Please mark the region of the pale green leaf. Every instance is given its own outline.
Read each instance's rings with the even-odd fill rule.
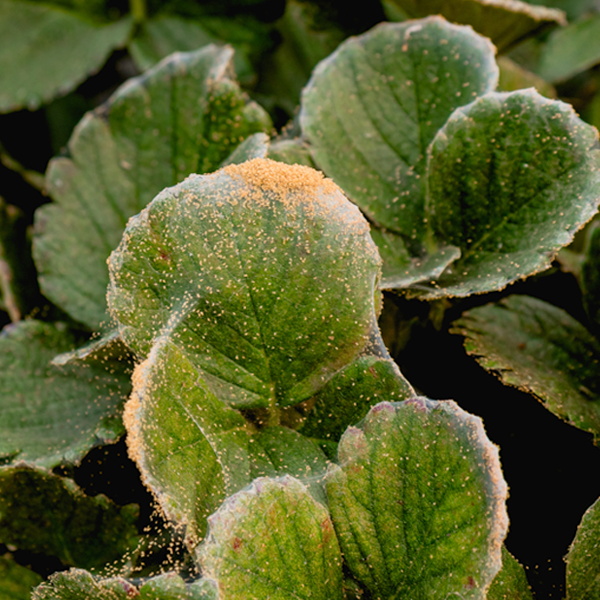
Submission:
[[[463,411],[453,401],[437,402],[422,397],[399,403],[383,402],[374,407],[359,426],[348,428],[340,442],[338,452],[339,468],[329,471],[326,487],[331,513],[345,561],[354,577],[367,587],[372,597],[377,600],[407,598],[445,599],[454,595],[466,599],[485,599],[487,590],[501,566],[501,549],[508,523],[505,505],[507,490],[500,468],[497,449],[486,437],[481,420]]]
[[[201,374],[204,385],[223,402],[239,408],[284,407],[304,401],[320,389],[334,373],[358,356],[373,335],[379,339],[373,300],[380,259],[368,232],[368,224],[335,185],[310,168],[258,159],[229,167],[210,176],[192,176],[180,185],[162,192],[143,213],[131,220],[121,245],[110,258],[111,283],[108,294],[109,306],[119,325],[122,338],[139,356],[146,356],[158,339],[167,339],[180,348]]]
[[[273,600],[307,599],[314,600],[342,600],[342,559],[328,511],[313,499],[303,485],[293,478],[287,476],[279,479],[259,478],[247,489],[228,499],[218,511],[209,518],[209,537],[198,553],[205,573],[219,583],[220,596],[233,600],[252,598],[269,598]]]
[[[597,13],[585,17],[575,22],[571,23],[568,27],[558,30],[552,34],[542,49],[538,71],[543,78],[554,83],[558,83],[566,80],[599,63],[600,59],[600,45],[597,40],[600,33],[600,17]]]
[[[98,71],[114,49],[125,45],[132,31],[132,20],[125,18],[113,24],[100,26],[64,10],[39,3],[10,0],[0,0],[0,37],[3,46],[0,55],[0,112],[8,112],[25,108],[33,110],[56,97],[72,91],[90,75]]]

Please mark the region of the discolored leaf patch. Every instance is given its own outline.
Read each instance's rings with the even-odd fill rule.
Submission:
[[[249,597],[288,600],[295,598],[322,600],[342,600],[342,561],[339,547],[328,512],[321,504],[315,502],[303,485],[293,478],[287,476],[279,479],[259,478],[247,489],[230,498],[209,520],[209,536],[199,551],[199,559],[207,576],[217,580],[221,596],[234,600]]]

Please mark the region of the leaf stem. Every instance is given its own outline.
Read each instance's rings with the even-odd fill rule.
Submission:
[[[147,18],[147,9],[146,0],[129,0],[130,11],[132,15],[135,22],[140,23],[144,22]]]

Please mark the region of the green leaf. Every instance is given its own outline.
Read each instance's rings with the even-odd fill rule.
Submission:
[[[2,584],[0,591],[0,600],[29,600],[32,588],[41,583],[42,579],[38,574],[16,563],[10,555],[0,556],[0,581]]]
[[[600,439],[600,342],[577,321],[564,311],[540,300],[525,296],[511,296],[495,304],[489,304],[466,312],[460,320],[454,322],[452,332],[464,336],[467,353],[474,356],[481,366],[498,376],[505,384],[517,387],[536,396],[551,412],[572,425],[594,434],[596,440]]]
[[[0,36],[4,49],[0,56],[0,112],[5,113],[25,108],[32,110],[49,101],[74,89],[91,74],[98,71],[114,48],[123,47],[131,33],[132,21],[127,18],[110,25],[98,26],[71,13],[47,5],[13,0],[0,0]]]
[[[138,540],[136,523],[138,511],[137,504],[118,508],[104,496],[87,497],[71,480],[60,477],[42,469],[22,465],[0,468],[0,539],[3,543],[13,545],[20,549],[58,557],[64,564],[86,568],[100,567],[111,561],[121,559],[123,555],[133,549]]]
[[[299,103],[301,93],[308,80],[315,65],[334,51],[347,35],[329,23],[325,26],[321,20],[316,28],[312,16],[314,7],[294,0],[287,0],[284,16],[277,22],[277,29],[282,38],[281,43],[274,52],[266,56],[261,67],[261,74],[257,91],[265,96],[265,101],[273,103],[287,112],[289,116],[293,116]]]
[[[163,15],[145,21],[141,26],[140,30],[128,47],[133,59],[140,70],[144,71],[152,67],[161,60],[176,52],[184,52],[193,51],[213,43],[221,45],[225,42],[230,42],[236,51],[233,59],[237,76],[242,80],[251,80],[255,77],[250,60],[254,47],[265,44],[261,42],[258,34],[240,24],[230,20],[225,26],[219,28],[215,31],[209,26],[215,23],[215,17],[198,21],[174,15]],[[225,36],[219,39],[220,30],[224,30]]]
[[[56,203],[44,206],[36,212],[34,256],[40,275],[40,284],[45,295],[76,319],[95,330],[106,318],[107,257],[118,244],[128,219],[139,211],[163,188],[177,183],[193,172],[200,173],[215,170],[245,138],[270,126],[268,115],[254,103],[248,103],[237,85],[229,77],[233,50],[210,46],[198,52],[175,55],[141,77],[130,80],[115,93],[103,107],[85,116],[75,131],[69,143],[70,158],[56,158],[51,161],[47,174],[48,190]]]
[[[257,476],[287,474],[306,480],[313,494],[319,498],[323,495],[318,481],[328,466],[323,453],[313,442],[287,427],[271,426],[258,430],[261,414],[254,415],[256,424],[249,422],[237,411],[225,405],[211,393],[201,379],[202,375],[181,350],[169,342],[155,346],[148,360],[140,365],[134,375],[135,388],[125,412],[129,453],[137,463],[147,486],[151,489],[168,518],[178,525],[186,524],[186,536],[193,545],[206,533],[206,517],[216,510],[223,500],[244,487]]]
[[[306,143],[302,138],[291,139],[272,140],[267,155],[270,159],[292,165],[297,164],[315,168],[315,165],[310,153],[310,149]]]
[[[538,75],[532,72],[527,70],[506,56],[502,56],[497,59],[500,73],[498,87],[498,91],[504,91],[508,92],[533,87],[542,95],[549,98],[556,98],[557,94],[556,89],[544,79]]]
[[[502,568],[496,576],[487,593],[487,600],[534,600],[523,568],[520,564],[508,551],[505,546],[502,546]]]
[[[134,391],[127,405],[124,418],[128,432],[127,440],[129,452],[140,468],[144,482],[153,492],[168,518],[178,524],[186,524],[188,537],[193,543],[204,536],[206,526],[206,517],[217,509],[223,500],[249,483],[251,479],[249,450],[250,436],[245,419],[236,411],[223,404],[210,392],[199,378],[198,372],[183,352],[172,344],[166,343],[155,347],[149,358],[138,367],[134,375]]]
[[[3,374],[0,384],[0,404],[3,415],[0,426],[0,456],[4,462],[18,460],[50,468],[60,464],[77,463],[86,452],[97,445],[116,441],[124,431],[120,420],[120,408],[130,389],[128,365],[112,361],[105,353],[99,352],[88,361],[79,361],[61,366],[52,365],[51,361],[58,354],[71,349],[78,341],[62,322],[54,325],[31,320],[6,327],[0,337],[0,370]]]
[[[440,14],[451,22],[470,25],[479,33],[491,39],[500,52],[504,52],[523,40],[537,35],[542,31],[557,25],[566,25],[565,15],[562,11],[541,6],[532,6],[528,3],[516,0],[390,0],[410,18],[418,18],[433,14]]]
[[[337,442],[348,426],[363,419],[372,407],[383,400],[397,401],[407,399],[415,395],[411,386],[401,375],[396,364],[390,359],[383,359],[372,355],[359,358],[335,375],[319,393],[308,402],[313,405],[298,430],[308,437]]]
[[[315,161],[377,225],[401,236],[401,240],[391,242],[392,250],[383,249],[387,259],[398,258],[397,266],[387,260],[386,272],[405,271],[412,258],[424,258],[438,250],[434,241],[426,239],[425,186],[426,150],[438,130],[446,121],[454,109],[495,88],[498,78],[498,69],[494,59],[494,49],[489,41],[475,34],[470,28],[451,25],[438,16],[419,21],[380,25],[364,35],[346,40],[337,51],[317,67],[303,95],[300,119],[303,132],[312,146]],[[432,274],[421,273],[418,278],[425,280],[437,272],[440,259],[434,261]]]
[[[221,165],[222,167],[232,164],[239,164],[257,158],[266,158],[269,147],[269,137],[264,133],[255,133],[244,140]]]
[[[566,581],[567,600],[597,600],[600,596],[600,546],[598,542],[600,538],[600,501],[597,500],[585,513],[579,526],[566,558],[567,566],[566,573],[567,583]]]
[[[428,217],[436,238],[461,248],[461,256],[438,280],[434,289],[422,296],[429,299],[445,296],[465,296],[504,288],[507,284],[548,268],[557,252],[572,241],[575,233],[596,213],[600,197],[598,190],[600,182],[598,140],[598,131],[579,119],[570,105],[544,98],[531,89],[510,93],[491,93],[456,111],[436,136],[430,148],[428,164]]]
[[[372,409],[359,427],[350,427],[342,437],[337,454],[340,467],[329,472],[326,487],[332,518],[345,560],[353,575],[367,587],[374,599],[411,598],[445,599],[451,596],[485,599],[487,590],[501,566],[501,547],[508,523],[505,505],[507,488],[502,476],[497,449],[487,439],[480,418],[467,414],[452,401],[438,402],[420,398],[400,403],[381,403]]]
[[[102,580],[95,579],[90,573],[82,569],[70,569],[69,571],[53,573],[48,581],[43,583],[35,589],[32,595],[32,600],[127,600],[138,597],[136,587],[130,583],[120,578],[114,578]]]
[[[441,246],[435,251],[420,258],[412,257],[401,236],[391,231],[373,228],[370,233],[378,247],[383,261],[380,288],[385,289],[418,288],[417,284],[424,282],[433,284],[448,266],[460,257],[460,249],[454,246]]]
[[[593,14],[576,21],[567,27],[554,32],[543,47],[538,68],[540,75],[545,79],[554,83],[562,82],[592,67],[600,62],[600,47],[597,42],[600,31],[600,15]]]
[[[583,264],[581,266],[580,284],[582,289],[582,298],[585,309],[590,320],[596,327],[600,327],[600,228],[596,227],[589,237],[589,243]]]
[[[122,243],[110,258],[111,283],[108,294],[110,311],[119,323],[122,338],[139,356],[146,356],[157,340],[168,340],[181,349],[200,374],[206,388],[223,402],[235,407],[276,409],[308,400],[340,369],[360,354],[372,335],[379,337],[373,300],[380,259],[368,232],[368,223],[333,183],[309,168],[257,159],[228,167],[210,176],[192,176],[180,185],[162,192],[143,213],[131,220]]]
[[[255,480],[249,488],[228,499],[218,511],[209,518],[209,537],[199,551],[199,557],[206,575],[218,581],[220,596],[233,600],[251,597],[275,600],[307,599],[316,600],[342,600],[342,563],[340,551],[328,512],[322,505],[314,501],[304,486],[293,478],[287,476],[279,479],[262,478]]]

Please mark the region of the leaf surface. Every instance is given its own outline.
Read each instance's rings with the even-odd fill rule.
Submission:
[[[136,524],[138,512],[137,504],[118,507],[101,495],[93,497],[86,496],[71,480],[60,477],[42,469],[22,465],[0,468],[0,539],[3,543],[14,545],[19,549],[58,557],[64,564],[88,568],[104,566],[107,562],[121,559],[124,554],[134,548],[138,540]]]
[[[591,322],[598,328],[600,328],[600,228],[595,228],[591,233],[589,237],[589,243],[584,261],[581,266],[581,273],[579,279],[582,290],[582,296],[584,307]]]
[[[199,372],[206,388],[223,402],[237,408],[284,407],[306,400],[319,390],[335,372],[356,358],[373,336],[379,337],[373,299],[380,260],[363,217],[333,183],[311,169],[256,159],[240,165],[232,165],[210,176],[192,176],[180,185],[162,192],[145,211],[130,221],[122,243],[110,258],[111,283],[108,295],[109,306],[119,325],[122,338],[139,356],[145,356],[159,339],[167,339],[180,348]]]
[[[218,582],[220,595],[232,600],[251,597],[275,600],[307,599],[316,600],[342,600],[342,561],[340,551],[329,515],[326,509],[314,500],[302,484],[289,476],[278,479],[259,478],[247,489],[228,499],[218,511],[209,518],[209,536],[199,552],[199,559],[207,575]]]
[[[192,172],[203,173],[216,169],[247,136],[269,127],[269,117],[255,103],[248,103],[236,83],[229,78],[233,49],[210,46],[202,50],[170,57],[142,76],[128,81],[99,109],[86,115],[76,129],[69,143],[70,158],[56,158],[51,161],[47,173],[48,190],[56,203],[43,206],[36,213],[34,256],[39,271],[42,290],[49,298],[76,319],[96,330],[107,317],[105,296],[108,279],[106,259],[119,242],[128,219],[142,209],[161,189],[179,182]]]
[[[58,354],[69,350],[77,344],[75,338],[62,322],[54,325],[31,320],[6,327],[0,337],[0,369],[3,374],[0,384],[0,402],[3,414],[0,424],[0,455],[4,462],[18,460],[50,468],[60,464],[77,463],[86,452],[98,444],[115,442],[123,432],[120,416],[121,406],[130,389],[128,365],[114,361],[101,351],[89,361],[79,361],[61,366],[52,365],[51,361]]]
[[[542,49],[538,70],[540,75],[545,79],[554,83],[562,82],[571,78],[600,62],[600,49],[597,43],[598,36],[600,32],[600,15],[592,14],[576,21],[552,34]]]
[[[594,434],[597,440],[600,436],[600,379],[599,375],[600,353],[600,343],[586,328],[564,311],[538,299],[514,295],[493,304],[489,304],[466,312],[453,326],[452,332],[465,336],[465,347],[468,353],[474,356],[479,364],[499,377],[505,384],[515,386],[536,396],[551,412],[572,425]]]
[[[354,577],[367,587],[373,598],[382,599],[413,597],[444,599],[452,595],[483,600],[490,585],[501,566],[501,547],[508,523],[505,505],[507,490],[500,468],[497,449],[487,439],[480,419],[466,413],[452,401],[440,402],[417,398],[400,403],[381,403],[374,407],[358,427],[350,427],[342,437],[338,449],[339,468],[329,471],[326,487],[332,518],[345,560]]]
[[[597,600],[600,596],[600,547],[598,543],[600,536],[600,501],[596,501],[585,513],[579,526],[566,558],[567,566],[566,574],[567,580],[566,584],[567,600]]]
[[[7,554],[0,557],[0,580],[2,583],[0,590],[0,600],[29,600],[31,596],[31,592],[34,587],[41,583],[42,579],[38,574],[27,568],[22,566],[15,562],[11,555]]]
[[[0,55],[0,114],[26,108],[34,111],[42,104],[71,91],[91,74],[97,72],[114,49],[124,46],[131,33],[132,21],[126,18],[109,25],[96,25],[69,12],[40,3],[11,0],[0,0],[0,37],[3,49]]]
[[[531,89],[509,93],[490,93],[455,111],[436,136],[430,148],[428,164],[428,217],[436,238],[461,249],[461,256],[438,280],[434,289],[424,295],[427,300],[443,296],[461,296],[501,289],[509,283],[548,268],[557,252],[572,241],[574,234],[596,213],[599,201],[600,161],[597,130],[579,119],[570,105],[544,98]]]
[[[363,419],[372,407],[382,401],[400,401],[414,396],[414,391],[408,382],[400,375],[397,365],[390,359],[385,359],[373,356],[366,356],[359,358],[335,375],[327,384],[310,402],[313,406],[309,411],[299,429],[301,433],[312,438],[337,442],[348,426]]]
[[[364,35],[347,40],[329,57],[318,65],[303,95],[300,119],[303,133],[311,144],[315,161],[377,225],[400,235],[402,239],[391,246],[404,245],[409,256],[419,258],[436,251],[435,243],[427,243],[425,213],[425,176],[427,147],[454,109],[495,88],[498,80],[498,69],[494,59],[494,49],[489,41],[475,34],[470,28],[451,25],[438,16],[419,21],[379,25]],[[406,268],[407,258],[401,251],[398,269]]]
[[[506,51],[524,39],[535,36],[545,29],[558,25],[567,25],[564,11],[540,6],[533,6],[529,3],[516,0],[391,0],[392,5],[396,5],[410,18],[418,18],[433,14],[441,15],[451,22],[470,25],[479,33],[491,39],[500,52]]]
[[[496,576],[487,594],[487,600],[533,600],[533,598],[524,569],[520,564],[508,551],[504,545],[502,548],[502,568]]]

